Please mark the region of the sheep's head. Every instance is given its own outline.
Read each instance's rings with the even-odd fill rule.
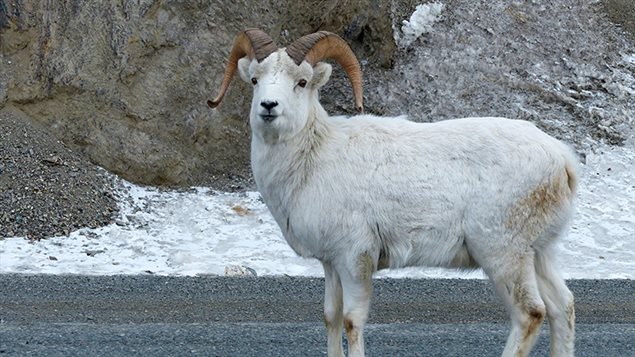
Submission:
[[[277,130],[285,129],[289,133],[297,132],[306,121],[312,100],[317,101],[317,90],[327,82],[331,73],[331,66],[320,61],[332,58],[339,63],[347,73],[353,87],[356,106],[359,111],[363,110],[362,100],[361,71],[359,64],[348,44],[336,34],[324,31],[317,32],[300,38],[286,48],[278,49],[269,36],[259,29],[248,29],[239,34],[232,49],[218,96],[213,100],[208,101],[208,105],[213,108],[220,103],[237,69],[242,79],[254,87],[250,119],[251,117],[252,126],[269,128]]]

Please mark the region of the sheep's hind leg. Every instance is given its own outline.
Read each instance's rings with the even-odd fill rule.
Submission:
[[[506,266],[498,266],[499,270],[494,272],[486,270],[493,281],[499,295],[504,300],[511,317],[512,327],[502,356],[508,357],[523,357],[529,354],[535,342],[546,313],[544,304],[539,293],[535,272],[533,250],[522,256],[507,260],[511,263]]]
[[[551,357],[574,356],[575,317],[574,302],[573,295],[567,287],[564,280],[554,266],[553,259],[551,253],[550,246],[541,251],[536,251],[536,260],[535,267],[540,294],[546,306],[547,317],[550,325],[551,345]]]
[[[343,357],[342,337],[343,317],[343,311],[342,288],[339,275],[335,270],[330,263],[322,263],[325,274],[325,287],[324,310],[324,320],[327,331],[327,335],[328,357]]]
[[[358,257],[356,266],[353,272],[345,268],[338,270],[341,280],[343,292],[343,308],[344,326],[346,331],[348,342],[348,357],[357,357],[364,356],[364,342],[363,331],[368,315],[372,291],[372,274],[374,270],[373,262],[368,254],[363,254]]]

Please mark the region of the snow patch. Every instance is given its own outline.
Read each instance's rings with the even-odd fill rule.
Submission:
[[[421,4],[417,6],[415,12],[411,15],[410,20],[404,20],[402,23],[401,32],[397,31],[394,34],[395,40],[399,47],[404,48],[408,47],[422,35],[431,31],[434,24],[440,20],[441,13],[444,8],[444,4],[435,2],[430,4]]]
[[[319,277],[323,275],[321,264],[317,260],[300,258],[288,246],[273,218],[257,192],[235,193],[219,192],[204,188],[194,188],[183,191],[165,191],[122,182],[117,193],[121,210],[115,223],[98,229],[82,229],[73,232],[67,237],[54,237],[34,242],[18,237],[0,240],[0,273],[86,274],[91,275],[149,274],[185,276],[202,275],[255,275],[259,276],[282,275]],[[577,210],[568,233],[560,243],[559,263],[566,279],[605,279],[614,278],[635,279],[635,179],[633,175],[635,164],[635,143],[630,140],[623,148],[604,145],[586,156],[586,164],[581,167]],[[486,277],[481,270],[461,271],[438,268],[408,268],[378,272],[377,277],[408,278],[457,278],[482,279]]]

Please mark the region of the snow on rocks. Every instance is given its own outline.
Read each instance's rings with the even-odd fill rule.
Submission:
[[[401,33],[398,31],[394,31],[395,41],[402,48],[407,48],[418,38],[422,35],[431,31],[433,26],[440,18],[441,13],[444,8],[443,3],[434,3],[417,5],[415,12],[411,16],[409,20],[405,20],[402,22]]]

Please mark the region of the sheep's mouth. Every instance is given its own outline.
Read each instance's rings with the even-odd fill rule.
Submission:
[[[261,119],[266,122],[271,122],[277,118],[277,115],[271,114],[260,114]]]

